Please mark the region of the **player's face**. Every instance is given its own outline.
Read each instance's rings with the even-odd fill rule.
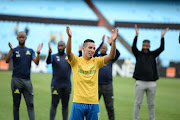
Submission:
[[[105,45],[104,43],[100,49],[100,53],[102,54],[106,54],[107,50],[107,48],[106,44]]]
[[[92,58],[95,52],[95,44],[93,42],[90,42],[86,43],[86,44],[83,48],[83,52],[87,58]]]
[[[18,32],[17,39],[18,40],[20,45],[23,46],[25,43],[26,38],[26,34],[24,32],[20,32],[19,34]]]
[[[65,48],[65,43],[63,42],[59,42],[58,45],[58,50],[59,52],[63,52]]]
[[[143,52],[147,53],[149,51],[150,45],[148,42],[143,42],[143,47],[142,48]]]

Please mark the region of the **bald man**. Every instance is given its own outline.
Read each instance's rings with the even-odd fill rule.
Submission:
[[[10,50],[7,56],[6,57],[6,63],[10,63],[9,62],[11,58],[13,61],[13,71],[11,83],[11,86],[13,98],[13,110],[14,120],[19,120],[19,110],[21,98],[21,93],[24,96],[28,112],[29,118],[31,120],[35,120],[34,110],[33,97],[33,91],[32,84],[30,79],[30,75],[31,61],[33,60],[37,66],[39,64],[40,56],[40,50],[42,49],[43,45],[44,44],[39,45],[37,49],[37,57],[32,49],[25,47],[25,42],[27,38],[26,35],[27,34],[23,32],[19,32],[17,35],[17,39],[19,43],[19,45],[15,48],[14,49],[9,41],[9,44]]]
[[[99,71],[98,80],[99,101],[102,95],[104,98],[105,103],[108,114],[109,120],[115,120],[114,109],[113,105],[114,99],[113,93],[112,76],[112,64],[117,60],[120,55],[120,53],[116,48],[116,54],[114,58],[110,61],[109,61],[107,65],[102,67]],[[105,35],[104,37],[103,35],[102,42],[98,48],[96,50],[94,56],[102,57],[106,55],[108,54],[106,53],[108,49],[107,50],[107,46],[104,42]],[[108,45],[111,45],[112,41],[110,37],[108,37],[108,41],[106,41],[110,44]],[[100,54],[97,53],[100,51]]]
[[[62,106],[62,110],[63,120],[68,120],[68,104],[71,91],[71,82],[70,78],[71,72],[71,68],[67,60],[67,56],[64,51],[66,47],[64,41],[60,41],[59,43],[58,41],[58,53],[53,55],[51,55],[52,49],[51,50],[51,45],[49,42],[49,52],[48,57],[46,61],[47,65],[48,64],[52,63],[53,71],[53,76],[51,84],[52,101],[51,103],[50,116],[50,120],[54,120],[55,119],[56,111],[60,98],[61,100]]]

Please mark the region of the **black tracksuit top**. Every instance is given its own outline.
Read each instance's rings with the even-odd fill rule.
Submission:
[[[159,79],[157,71],[156,62],[156,60],[155,60],[158,55],[164,50],[164,38],[161,38],[161,44],[159,48],[153,51],[149,51],[148,53],[144,53],[143,51],[139,51],[136,46],[137,42],[137,35],[134,39],[133,45],[132,47],[132,51],[136,59],[135,72],[134,70],[133,78],[137,79],[135,80],[148,81],[146,82],[151,81],[155,81]]]

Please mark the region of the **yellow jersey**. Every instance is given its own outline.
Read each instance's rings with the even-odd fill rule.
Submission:
[[[68,61],[71,66],[73,73],[73,77],[74,91],[73,102],[79,103],[92,104],[99,104],[98,97],[98,73],[100,68],[105,65],[104,62],[104,57],[94,57],[89,60],[86,60],[82,57],[78,57],[74,55],[72,61]]]

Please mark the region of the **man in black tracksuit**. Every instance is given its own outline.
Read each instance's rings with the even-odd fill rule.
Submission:
[[[71,91],[71,82],[70,78],[71,72],[71,67],[68,62],[67,60],[67,56],[64,51],[66,46],[65,45],[64,41],[60,41],[59,43],[58,41],[58,53],[56,54],[51,55],[51,46],[49,42],[49,52],[48,57],[46,61],[47,64],[50,64],[51,62],[53,69],[53,76],[51,84],[52,99],[50,113],[50,120],[54,120],[55,119],[56,111],[59,101],[61,100],[62,106],[62,112],[63,120],[68,120],[68,107],[69,99]]]
[[[115,58],[110,61],[109,61],[107,65],[102,67],[99,71],[98,80],[98,85],[99,99],[99,101],[102,95],[104,98],[105,103],[108,114],[109,120],[115,120],[114,109],[113,103],[114,103],[113,87],[112,82],[112,64],[117,60],[120,55],[120,53],[116,48],[116,53]],[[104,42],[104,37],[106,36],[103,36],[102,42],[98,48],[96,50],[94,56],[105,56],[107,51],[107,46]],[[111,46],[111,39],[112,38],[108,37],[108,42]],[[100,54],[97,53],[100,51]]]
[[[144,94],[144,92],[146,92],[148,108],[149,115],[149,119],[151,120],[155,120],[155,115],[154,102],[156,90],[156,80],[158,80],[159,79],[156,66],[156,58],[164,49],[164,36],[167,31],[168,31],[168,27],[165,31],[161,32],[161,44],[159,48],[154,51],[151,51],[149,50],[150,46],[150,41],[148,40],[144,40],[143,43],[142,51],[139,51],[136,46],[137,42],[137,39],[139,32],[136,24],[135,26],[136,32],[136,36],[135,36],[132,48],[133,53],[136,58],[136,64],[134,73],[133,78],[137,79],[136,80],[135,85],[135,100],[134,107],[133,120],[138,120],[139,118],[139,113],[143,98]]]

